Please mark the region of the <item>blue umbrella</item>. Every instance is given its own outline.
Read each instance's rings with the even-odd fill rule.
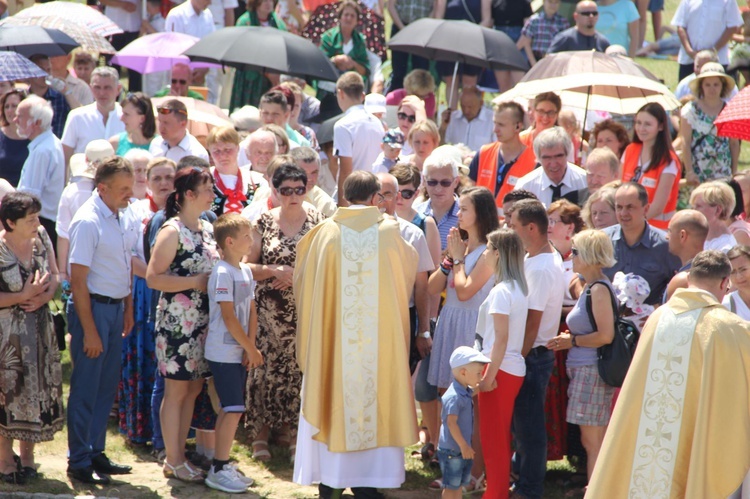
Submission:
[[[40,77],[46,77],[47,73],[41,69],[27,58],[16,52],[0,51],[0,81],[12,81]]]

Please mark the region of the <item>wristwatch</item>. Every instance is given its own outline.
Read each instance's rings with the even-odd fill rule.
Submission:
[[[461,259],[454,259],[453,262],[454,267],[456,265],[458,265],[463,263],[465,262]]]
[[[575,335],[571,335],[571,342],[573,347],[577,347],[576,339]]]
[[[420,334],[420,336],[423,338],[427,339],[431,338],[431,336],[430,331],[425,331]]]

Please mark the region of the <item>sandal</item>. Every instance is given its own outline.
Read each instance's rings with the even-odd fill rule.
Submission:
[[[442,479],[435,479],[430,483],[428,487],[433,490],[441,490],[443,487]]]
[[[464,488],[464,492],[475,492],[482,491],[486,489],[486,482],[485,484],[486,478],[485,473],[483,473],[477,478],[472,475],[470,477],[470,484]]]
[[[293,464],[294,464],[295,460],[296,448],[296,443],[292,443],[294,444],[290,444],[289,448],[290,456],[290,463]]]
[[[258,461],[265,462],[269,461],[272,457],[270,452],[268,449],[268,442],[264,440],[256,440],[251,443],[253,450],[252,458]],[[264,446],[266,448],[256,449],[256,447]]]
[[[164,464],[163,473],[166,478],[173,478],[188,483],[201,483],[205,480],[203,474],[198,471],[191,468],[187,461],[175,467],[171,465],[165,460]]]

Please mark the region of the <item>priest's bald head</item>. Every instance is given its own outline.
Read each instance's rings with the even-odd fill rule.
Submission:
[[[380,183],[377,177],[373,173],[359,170],[351,173],[346,179],[343,186],[345,200],[352,205],[356,204],[370,206],[377,206],[379,202]]]
[[[689,287],[701,289],[710,292],[721,302],[728,290],[729,286],[729,278],[731,271],[731,264],[729,259],[723,252],[716,250],[707,250],[699,253],[693,258],[691,267],[688,277]]]

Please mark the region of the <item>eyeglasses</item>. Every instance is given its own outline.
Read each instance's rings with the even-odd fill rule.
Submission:
[[[181,85],[187,85],[188,81],[184,79],[172,79],[171,81],[172,85],[178,84],[179,83]]]
[[[576,13],[583,16],[591,17],[595,17],[599,15],[598,11],[585,11],[581,12]]]
[[[553,227],[557,225],[559,223],[563,223],[562,220],[551,219],[551,217],[548,221],[548,225],[551,227]]]
[[[579,254],[579,252],[577,248],[572,248],[571,251],[571,255],[577,257]]]
[[[453,183],[453,179],[449,180],[448,179],[444,179],[439,181],[437,180],[426,180],[426,184],[431,187],[434,187],[438,185],[438,184],[442,187],[447,188],[451,187]]]
[[[188,114],[186,110],[180,109],[174,109],[167,107],[158,107],[157,110],[158,114],[163,115],[167,115],[173,113],[181,114],[185,116],[189,115]]]
[[[559,112],[555,110],[550,111],[536,110],[533,112],[537,115],[538,115],[550,118],[556,116]]]
[[[402,198],[408,200],[412,198],[415,195],[416,191],[414,190],[408,189],[404,189],[399,191],[399,194],[400,192]]]
[[[301,196],[305,195],[307,191],[306,187],[279,187],[278,191],[280,195],[287,197],[294,195]]]
[[[400,120],[407,120],[411,123],[415,123],[416,119],[416,115],[409,115],[405,113],[401,112],[397,113],[397,118]]]
[[[384,199],[382,200],[387,200],[389,201],[393,199],[397,193],[392,192],[388,191],[389,192],[381,193],[380,192],[380,196]]]

